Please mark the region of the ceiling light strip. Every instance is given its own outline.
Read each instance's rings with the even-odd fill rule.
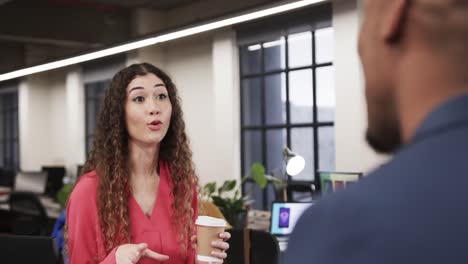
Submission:
[[[0,81],[3,81],[50,70],[59,68],[92,60],[112,55],[129,51],[156,44],[208,31],[245,22],[264,17],[308,6],[322,2],[327,0],[302,0],[277,6],[254,12],[220,20],[202,25],[180,30],[173,32],[121,45],[81,55],[57,61],[17,70],[0,75]]]

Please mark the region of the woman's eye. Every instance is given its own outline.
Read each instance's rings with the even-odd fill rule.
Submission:
[[[162,100],[166,99],[167,97],[167,95],[165,94],[159,94],[157,97],[157,99]]]
[[[132,99],[134,100],[132,101],[137,102],[142,102],[146,99],[142,96],[138,96]]]

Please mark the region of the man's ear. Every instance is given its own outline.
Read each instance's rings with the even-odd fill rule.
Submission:
[[[398,41],[403,33],[403,31],[405,26],[405,22],[407,19],[409,4],[409,0],[392,0],[387,6],[387,10],[382,12],[386,14],[382,18],[383,20],[381,24],[381,35],[386,42],[391,42]]]

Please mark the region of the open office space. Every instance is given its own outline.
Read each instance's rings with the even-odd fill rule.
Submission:
[[[30,233],[34,235],[50,235],[54,224],[64,209],[64,197],[77,179],[92,147],[98,113],[102,106],[102,99],[114,75],[121,69],[134,63],[148,62],[164,70],[177,86],[194,163],[201,188],[214,181],[219,188],[223,183],[235,180],[241,191],[253,199],[244,227],[250,227],[251,252],[247,254],[235,244],[248,242],[233,230],[227,263],[239,263],[247,256],[255,263],[262,263],[255,254],[262,254],[262,236],[255,232],[273,233],[272,248],[280,247],[276,262],[281,260],[281,250],[287,247],[282,240],[289,224],[294,225],[295,210],[304,211],[296,202],[311,202],[323,192],[344,188],[386,159],[370,149],[364,137],[367,124],[362,72],[357,52],[358,31],[362,18],[362,6],[359,0],[249,1],[190,0],[166,1],[71,1],[43,1],[43,8],[39,3],[11,0],[0,3],[0,164],[0,234]],[[14,202],[18,193],[25,196],[16,198],[31,203],[37,202],[40,213],[23,226],[18,226]],[[239,185],[241,179],[264,170],[267,186],[264,190],[251,180]],[[286,165],[297,156],[302,157],[297,171],[286,171]],[[287,207],[292,223],[281,222]],[[27,17],[23,24],[13,17]]]

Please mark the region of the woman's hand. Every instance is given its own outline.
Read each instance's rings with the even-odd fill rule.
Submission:
[[[223,260],[227,258],[227,254],[226,252],[229,248],[229,243],[225,242],[231,238],[231,234],[228,232],[224,232],[219,234],[219,238],[223,241],[214,241],[211,243],[212,247],[218,249],[211,252],[212,256]],[[194,235],[191,239],[192,243],[194,243],[194,248],[196,248],[197,239]],[[196,261],[197,264],[202,264],[206,262]]]
[[[153,251],[148,248],[146,243],[141,243],[139,244],[125,244],[118,247],[116,251],[116,264],[136,264],[140,259],[144,257],[149,258],[160,261],[167,261],[169,258],[169,256],[160,254]]]

